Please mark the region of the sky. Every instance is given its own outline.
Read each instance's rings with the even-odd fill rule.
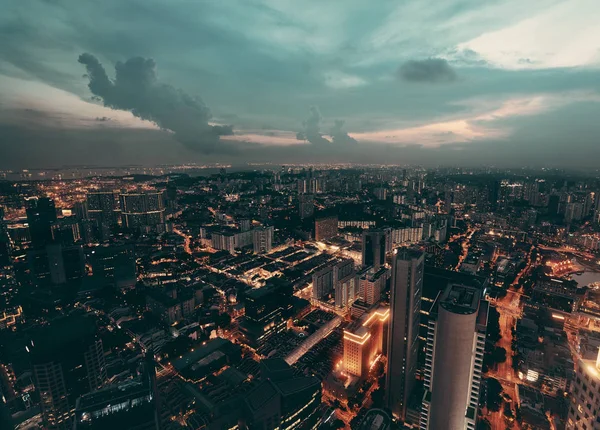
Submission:
[[[5,0],[0,17],[0,169],[14,169],[82,164],[102,165],[234,162],[353,162],[399,164],[597,168],[600,152],[600,8],[599,0],[407,0],[403,1],[329,0],[105,0],[98,2],[67,0]]]

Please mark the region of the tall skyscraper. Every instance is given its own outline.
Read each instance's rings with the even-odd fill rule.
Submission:
[[[580,359],[577,364],[576,372],[576,376],[573,380],[570,388],[571,400],[566,428],[568,430],[577,430],[581,429],[600,430],[600,349],[596,360],[590,360]]]
[[[42,247],[52,242],[52,235],[51,226],[57,221],[56,208],[53,200],[45,197],[34,199],[29,199],[27,202],[26,214],[30,232],[32,245],[35,247]]]
[[[254,229],[253,236],[254,253],[266,253],[271,251],[274,232],[274,226],[265,226]]]
[[[380,267],[385,264],[386,253],[391,251],[391,237],[389,230],[378,229],[374,230],[367,230],[363,232],[362,239],[362,265],[366,267],[371,266],[377,271]]]
[[[103,385],[107,378],[102,342],[98,337],[94,319],[80,315],[75,315],[56,320],[36,333],[26,348],[31,354],[35,384],[40,396],[44,424],[50,429],[71,429],[73,425],[73,409],[77,398],[84,394],[97,389]]]
[[[405,420],[408,402],[414,388],[418,357],[419,341],[418,336],[419,330],[422,288],[424,271],[424,255],[421,251],[410,249],[404,249],[393,255],[390,306],[390,325],[388,339],[388,366],[386,380],[386,404],[399,419]]]
[[[97,231],[96,235],[98,239],[105,240],[109,238],[111,227],[117,223],[115,211],[115,194],[111,191],[95,191],[87,194],[86,201],[87,217],[94,221]]]
[[[120,199],[123,227],[145,231],[150,231],[155,230],[160,232],[164,230],[165,214],[165,207],[163,195],[162,191],[147,191],[140,192],[121,194]]]
[[[420,428],[424,430],[452,430],[475,429],[477,418],[488,312],[488,302],[483,299],[483,291],[478,288],[457,284],[450,284],[438,297],[432,309],[432,314],[429,322],[424,380],[425,393],[422,404]]]

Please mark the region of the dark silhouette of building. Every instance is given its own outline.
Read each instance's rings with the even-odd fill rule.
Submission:
[[[115,210],[115,194],[111,191],[96,191],[87,194],[86,201],[87,217],[94,222],[97,238],[102,241],[109,239],[111,229],[117,222]]]
[[[379,267],[385,264],[386,253],[391,246],[389,234],[384,230],[377,229],[379,230],[367,230],[363,232],[362,239],[362,263],[364,267],[372,266],[376,272],[379,268]]]
[[[86,393],[101,388],[107,378],[102,342],[97,333],[95,319],[81,315],[72,315],[53,321],[33,334],[27,348],[30,353],[36,388],[39,393],[44,424],[48,429],[71,429],[73,425],[73,409],[77,398]]]
[[[293,289],[290,283],[280,278],[270,278],[265,286],[247,292],[245,298],[245,317],[240,324],[240,329],[247,341],[251,345],[258,345],[265,341],[268,337],[274,333],[285,330],[286,321],[289,316],[292,309],[292,297]]]
[[[134,247],[131,245],[113,245],[109,246],[99,246],[94,248],[88,253],[88,257],[92,270],[92,276],[104,285],[108,285],[120,289],[127,289],[135,287],[136,281],[136,268]]]
[[[110,385],[99,390],[84,395],[77,399],[75,411],[75,421],[74,430],[160,430],[160,420],[158,396],[156,388],[156,379],[153,361],[147,357],[135,377],[120,383]]]
[[[51,227],[57,221],[56,208],[53,200],[45,197],[39,197],[41,198],[27,200],[27,205],[26,212],[32,244],[35,247],[42,247],[52,242],[53,241]]]
[[[387,353],[388,365],[386,380],[386,404],[395,416],[402,420],[406,420],[407,406],[415,385],[418,362],[420,314],[424,271],[424,255],[420,250],[404,249],[393,255],[390,306],[390,318]]]
[[[39,286],[60,285],[80,280],[85,274],[85,264],[83,250],[80,245],[64,246],[59,243],[49,243],[43,247],[30,250],[27,255],[29,269],[32,280],[32,282]]]

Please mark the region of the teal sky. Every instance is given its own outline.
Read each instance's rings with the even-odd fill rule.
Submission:
[[[219,161],[238,162],[352,161],[393,163],[554,166],[596,168],[600,154],[600,6],[599,0],[443,0],[370,1],[206,0],[4,0],[0,22],[0,168],[40,167],[67,164],[136,164]]]

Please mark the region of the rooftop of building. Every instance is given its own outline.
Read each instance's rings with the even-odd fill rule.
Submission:
[[[390,428],[392,422],[390,417],[388,413],[381,409],[372,409],[367,412],[364,418],[358,426],[358,430],[386,430]]]
[[[480,289],[459,284],[450,284],[441,295],[438,304],[448,311],[459,314],[471,314],[477,312],[479,308],[482,296],[482,292]]]
[[[207,341],[206,344],[199,347],[173,362],[173,367],[179,371],[186,369],[196,363],[206,358],[212,354],[224,348],[228,348],[230,344],[233,345],[229,340],[221,338],[217,338]]]

